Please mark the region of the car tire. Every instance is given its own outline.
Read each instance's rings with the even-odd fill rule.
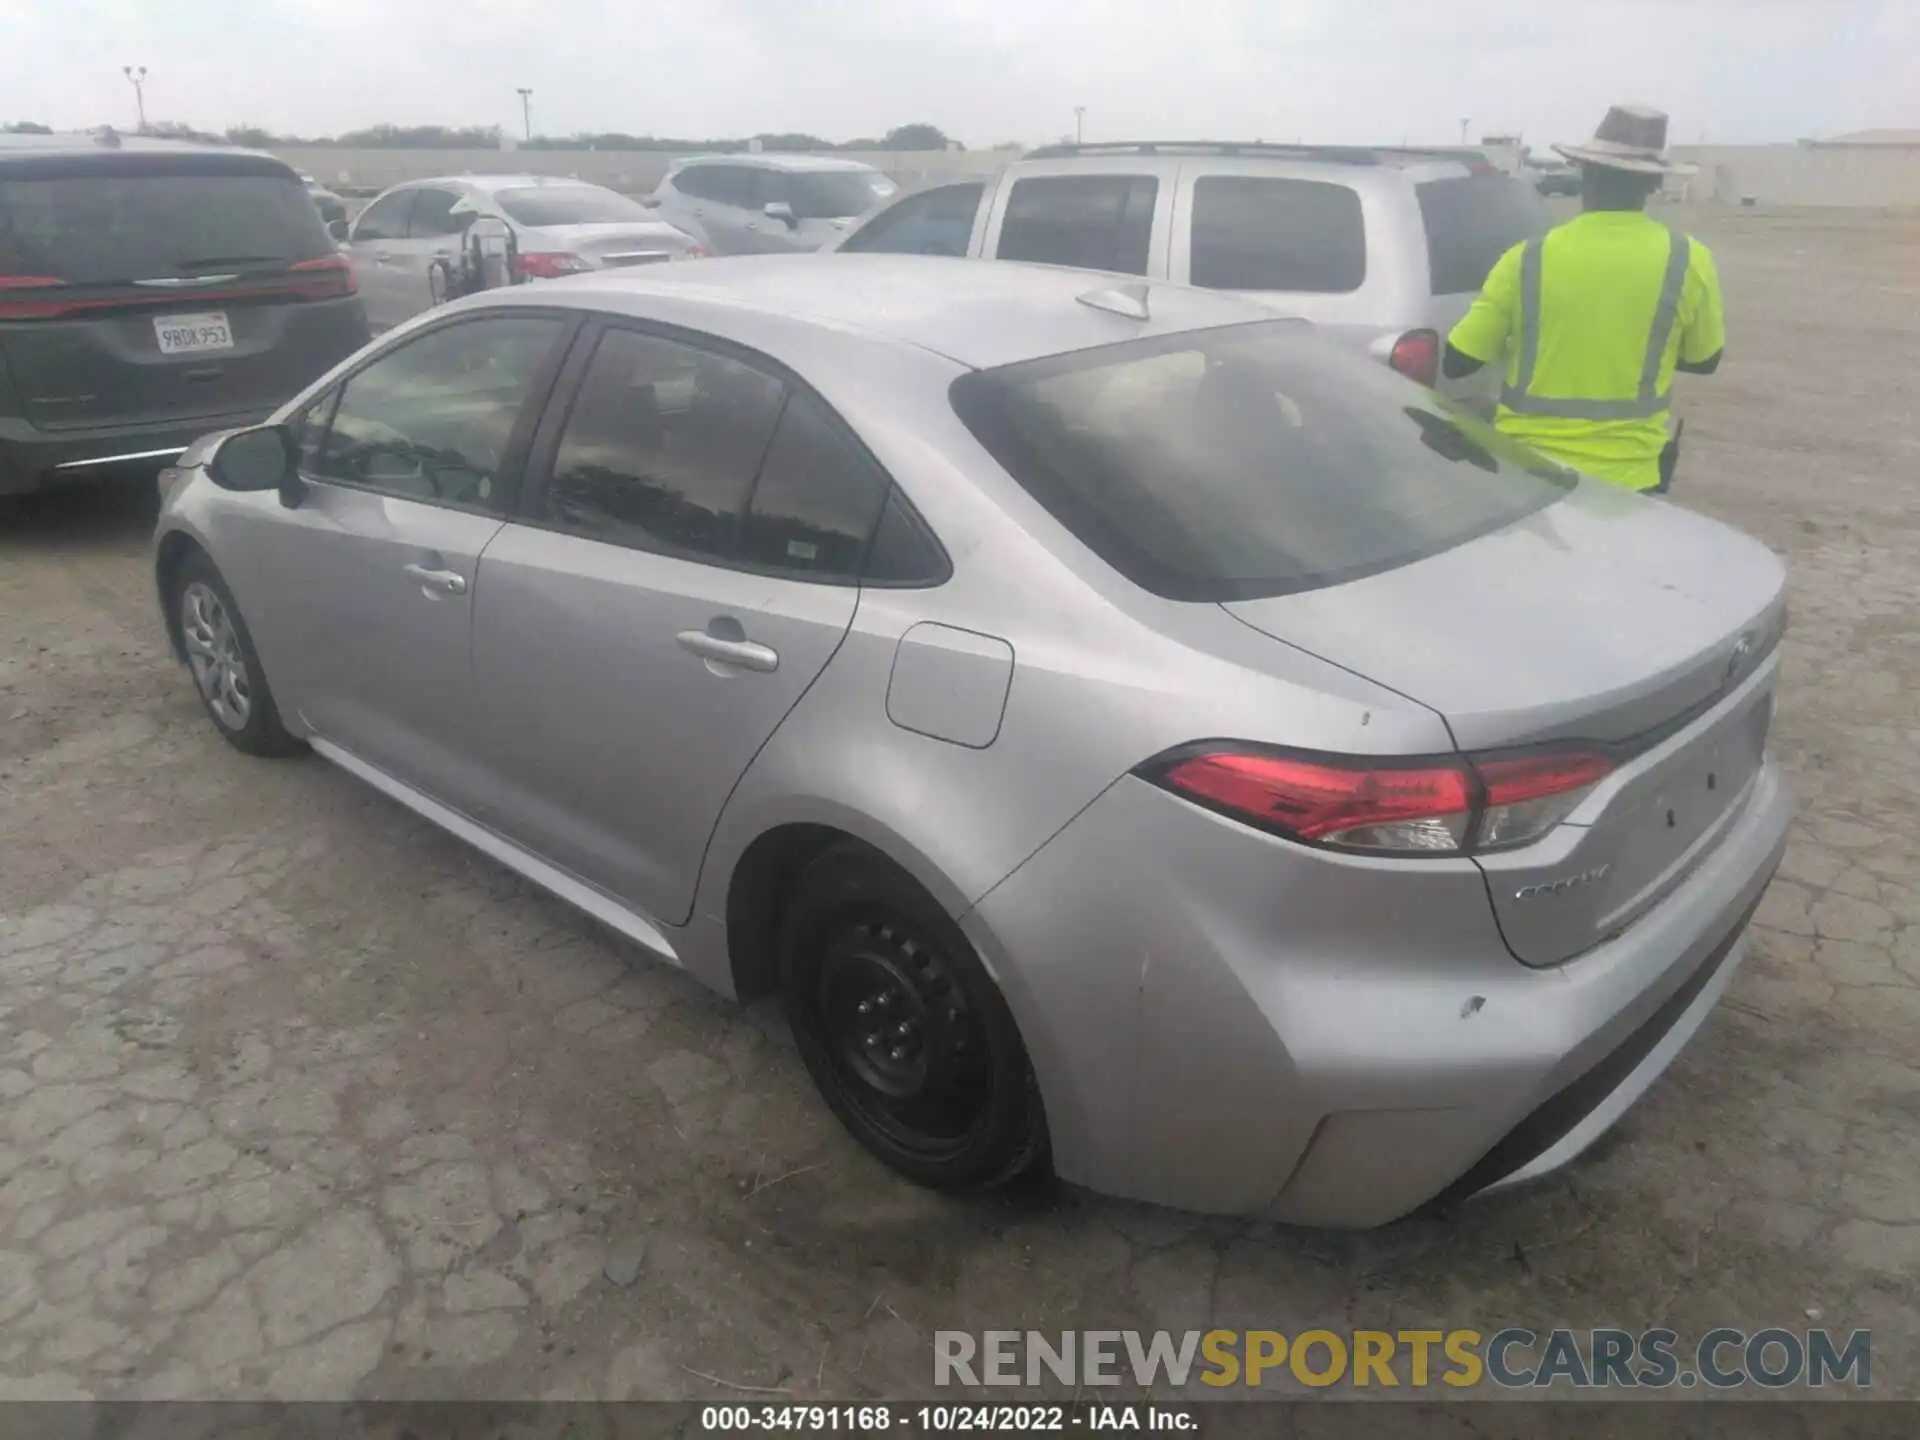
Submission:
[[[258,757],[285,757],[301,753],[307,747],[285,729],[250,634],[228,586],[209,557],[196,550],[174,570],[170,603],[195,689],[207,714],[223,737],[238,750]]]
[[[1044,1163],[1049,1149],[1039,1088],[1012,1013],[960,928],[909,875],[863,844],[835,845],[806,865],[784,910],[778,939],[783,999],[801,1056],[823,1097],[847,1129],[882,1162],[911,1180],[941,1190],[969,1190],[999,1185]]]

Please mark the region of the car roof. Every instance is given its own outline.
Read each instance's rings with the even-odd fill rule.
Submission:
[[[866,172],[875,168],[865,163],[841,157],[786,153],[747,152],[692,156],[680,159],[673,168],[677,171],[698,165],[735,164],[799,172],[851,171]]]
[[[407,181],[390,188],[397,189],[431,185],[465,187],[487,194],[494,194],[507,189],[536,188],[587,188],[604,190],[608,188],[595,182],[574,177],[525,174],[465,174],[422,178]]]
[[[1004,261],[988,262],[912,255],[803,253],[703,259],[686,264],[597,271],[540,286],[538,299],[688,325],[753,345],[756,320],[774,334],[796,322],[804,327],[850,332],[935,353],[969,368],[986,368],[1154,335],[1279,318],[1271,309],[1227,294],[1091,271]],[[1143,321],[1081,300],[1100,292],[1136,286],[1145,288],[1150,319]],[[487,291],[480,303],[529,303],[524,290]]]
[[[1409,178],[1423,178],[1425,174],[1453,175],[1485,158],[1460,147],[1424,147],[1192,140],[1143,140],[1052,144],[1025,153],[1013,164],[1044,163],[1053,168],[1076,161],[1216,159],[1240,161],[1270,161],[1290,167],[1322,166],[1350,171],[1417,172]]]

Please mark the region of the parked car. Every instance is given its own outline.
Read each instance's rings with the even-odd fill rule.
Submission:
[[[23,492],[121,462],[170,459],[208,429],[255,423],[369,338],[353,274],[328,237],[294,170],[268,155],[103,133],[95,135],[0,135],[0,493]]]
[[[978,1186],[1042,1162],[1092,1188],[1185,1207],[1354,1226],[1545,1172],[1577,1155],[1642,1094],[1708,1015],[1741,959],[1741,933],[1782,851],[1789,804],[1767,742],[1784,620],[1782,564],[1760,544],[1709,519],[1557,468],[1390,371],[1237,297],[1062,268],[903,257],[751,257],[599,274],[465,298],[377,342],[256,428],[202,441],[169,477],[155,550],[164,621],[218,732],[250,754],[313,750],[728,995],[782,991],[800,1053],[833,1111],[884,1162],[929,1185]]]
[[[896,194],[899,186],[881,172],[863,163],[834,157],[782,154],[742,154],[689,159],[674,164],[645,204],[701,240],[713,253],[723,255],[820,250],[837,240],[854,221]]]
[[[302,171],[298,174],[324,224],[344,223],[348,217],[345,199],[329,189],[310,173]]]
[[[1444,336],[1464,314],[1495,261],[1511,245],[1549,228],[1549,212],[1531,186],[1445,151],[1257,144],[1140,142],[1050,146],[1032,152],[995,177],[953,181],[900,197],[853,229],[835,248],[848,253],[913,252],[1080,266],[1231,291],[1300,317],[1424,384],[1435,384]],[[1471,395],[1493,382],[1488,375],[1456,391]]]
[[[1542,196],[1555,197],[1579,196],[1582,188],[1579,170],[1576,166],[1557,164],[1544,164],[1531,167],[1530,172],[1536,188]]]
[[[523,175],[472,175],[407,182],[384,191],[355,220],[342,237],[359,277],[371,322],[376,330],[387,329],[434,305],[430,276],[435,262],[456,260],[461,236],[477,217],[489,215],[505,221],[517,244],[519,274],[522,279],[549,279],[594,269],[647,264],[691,258],[706,252],[690,235],[630,198],[601,186],[573,179]]]

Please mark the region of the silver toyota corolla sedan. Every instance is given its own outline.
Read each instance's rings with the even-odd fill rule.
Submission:
[[[1564,472],[1301,324],[1225,296],[1062,269],[886,255],[723,259],[490,292],[422,315],[317,381],[268,427],[206,438],[166,475],[155,562],[166,625],[218,731],[253,755],[310,748],[731,997],[781,990],[802,1057],[832,1110],[883,1161],[925,1184],[979,1186],[1039,1164],[1095,1189],[1202,1210],[1355,1226],[1541,1174],[1575,1157],[1643,1093],[1704,1021],[1741,961],[1743,929],[1780,856],[1789,804],[1767,745],[1784,617],[1782,566],[1762,545],[1701,516]]]

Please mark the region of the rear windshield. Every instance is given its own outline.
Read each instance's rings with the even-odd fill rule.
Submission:
[[[878,205],[893,189],[892,182],[880,175],[855,171],[794,173],[789,177],[788,190],[795,217],[799,219],[835,219],[859,216]]]
[[[99,175],[0,180],[0,275],[50,277],[72,284],[108,284],[141,279],[272,268],[330,253],[332,248],[304,187],[293,176],[194,174]]]
[[[1514,522],[1554,501],[1575,483],[1573,476],[1377,363],[1332,346],[1293,321],[1265,321],[1107,347],[965,375],[952,386],[952,402],[963,422],[1009,473],[1066,528],[1125,577],[1158,596],[1195,601],[1250,599],[1329,586],[1412,563]]]
[[[1426,181],[1416,187],[1427,240],[1433,294],[1442,295],[1478,292],[1495,262],[1516,243],[1546,232],[1552,222],[1547,206],[1533,185],[1502,175],[1480,175]]]
[[[496,193],[497,203],[511,220],[527,226],[543,226],[652,220],[656,218],[636,201],[611,191],[591,186],[567,187],[554,186],[507,189]]]

